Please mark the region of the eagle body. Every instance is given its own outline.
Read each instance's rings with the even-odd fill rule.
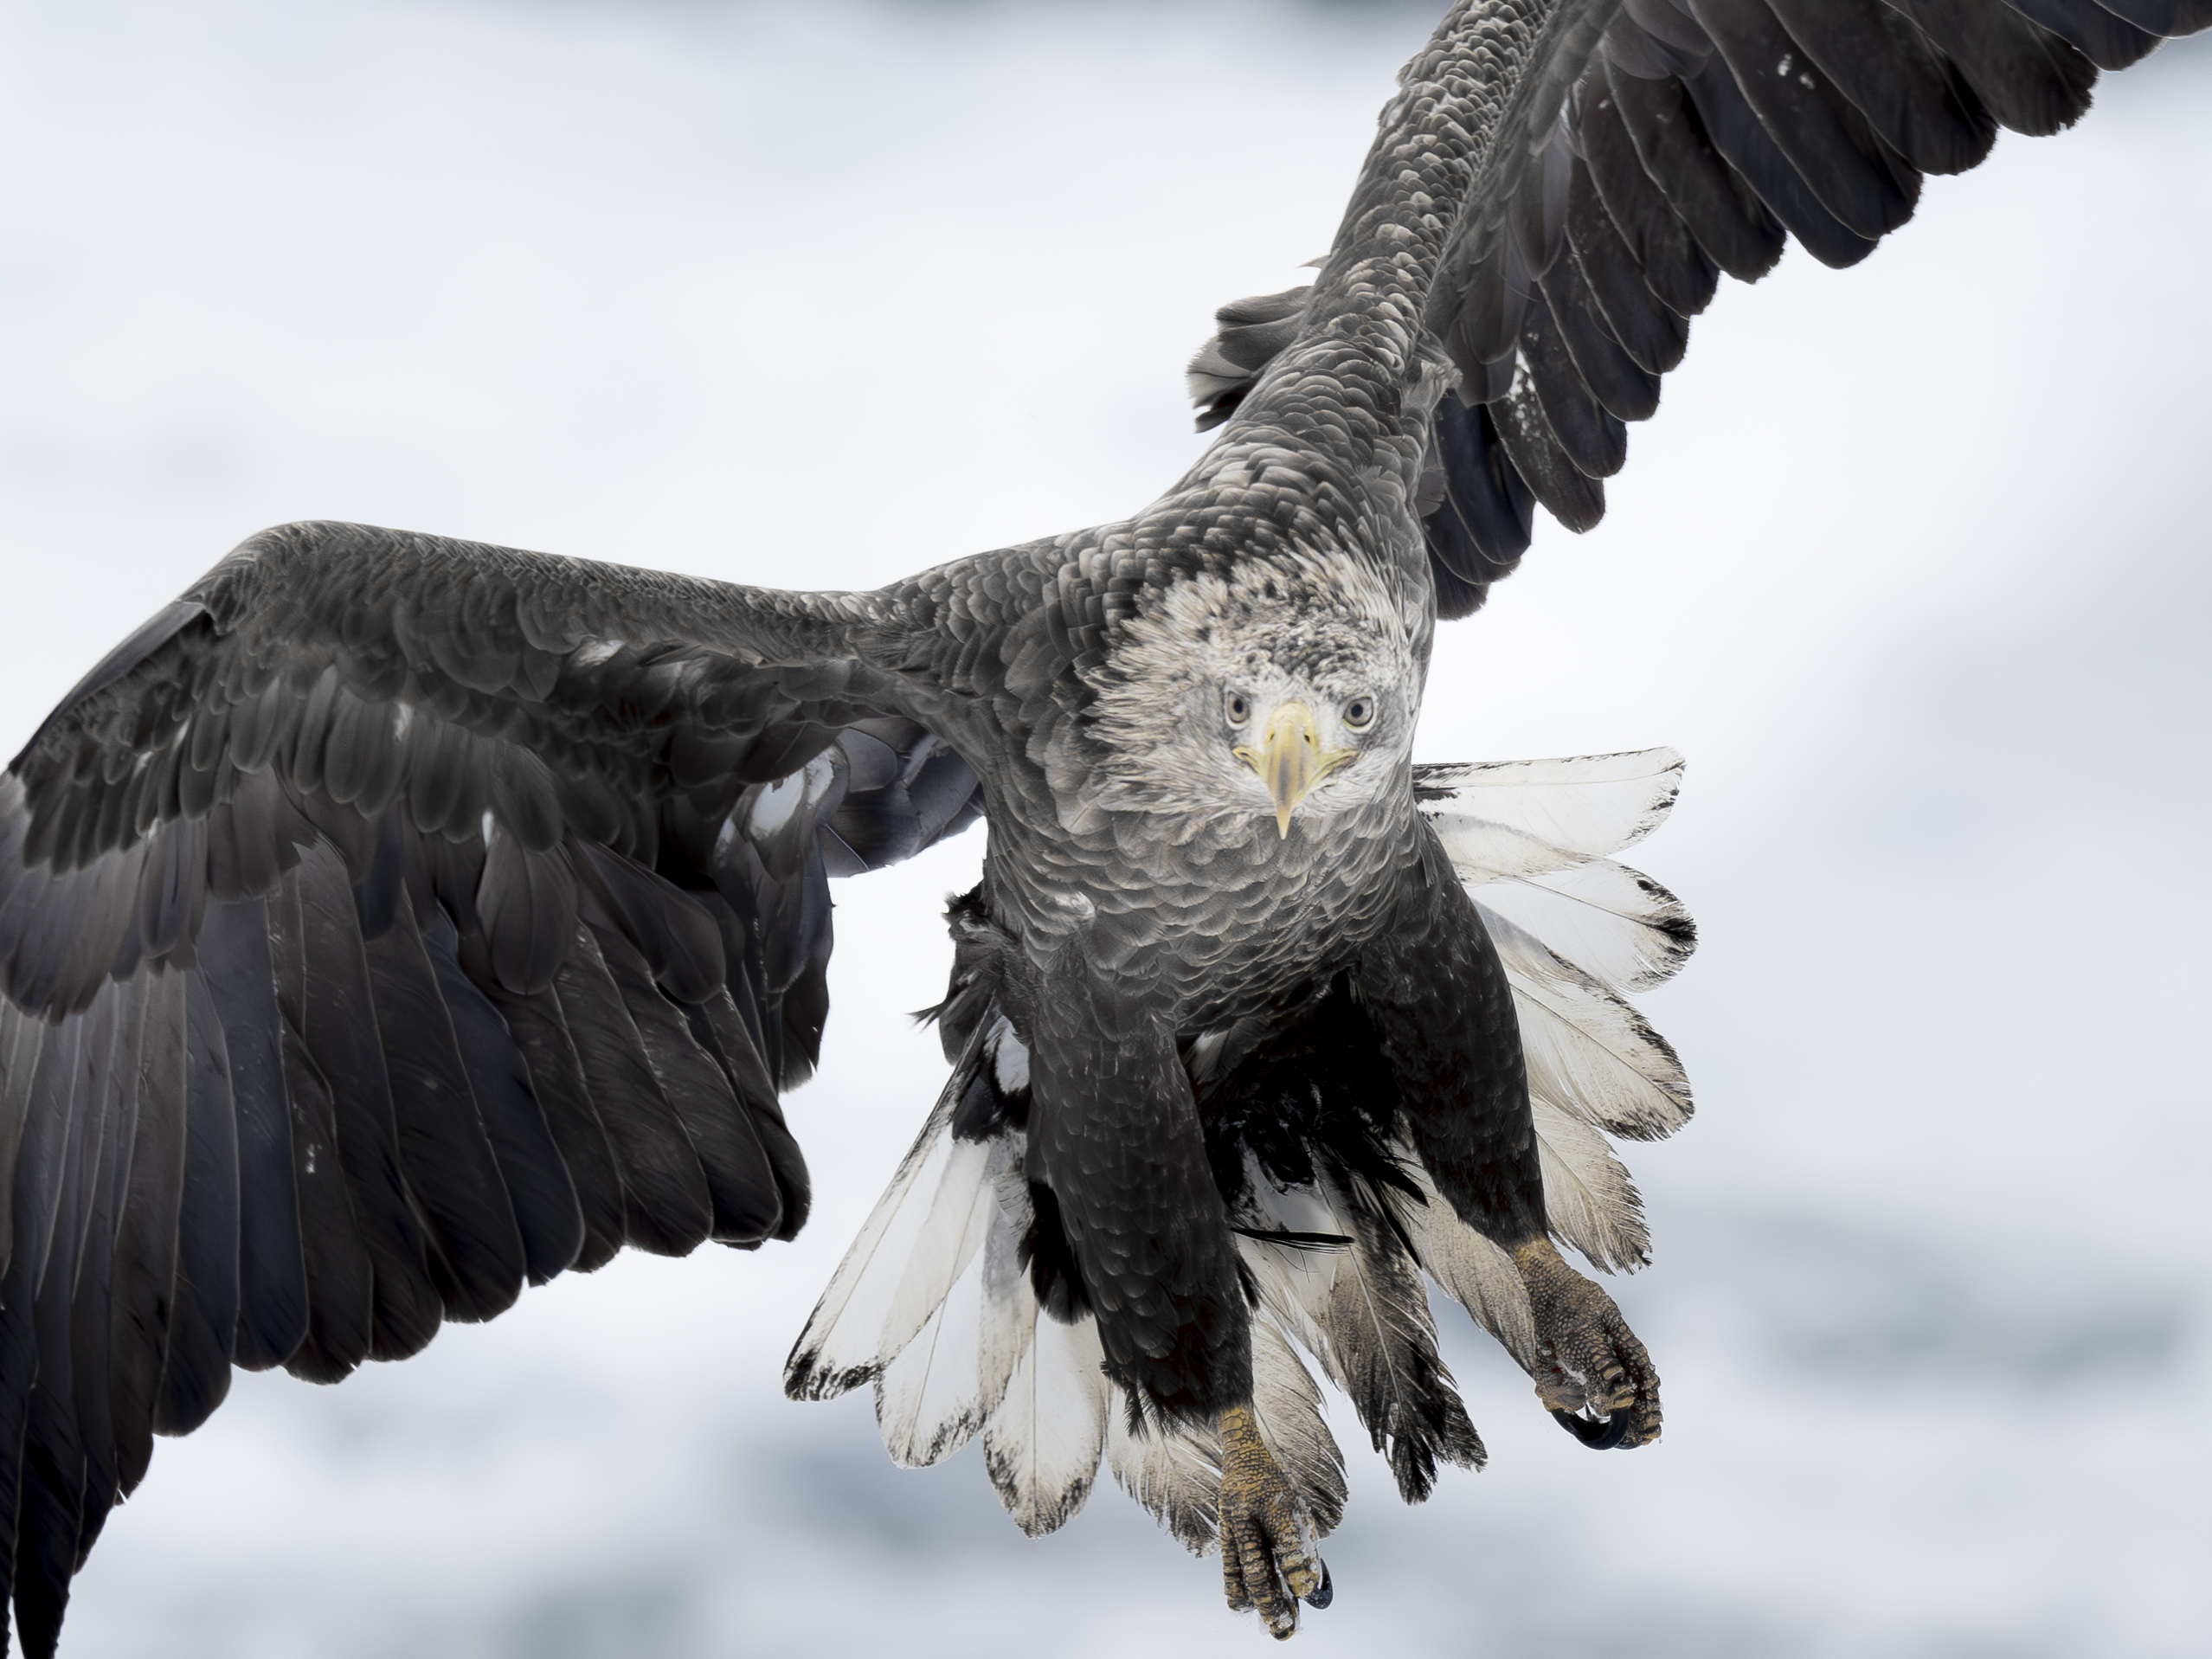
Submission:
[[[1343,1517],[1347,1485],[1314,1369],[1342,1392],[1408,1501],[1486,1454],[1437,1349],[1431,1282],[1495,1335],[1574,1437],[1596,1449],[1648,1445],[1662,1427],[1657,1370],[1615,1305],[1557,1246],[1611,1272],[1649,1259],[1640,1202],[1612,1143],[1671,1135],[1691,1114],[1680,1062],[1627,1000],[1679,968],[1695,935],[1676,899],[1612,857],[1660,824],[1682,772],[1672,751],[1440,767],[1411,757],[1438,621],[1469,615],[1527,549],[1535,508],[1585,529],[1722,273],[1755,280],[1793,237],[1825,263],[1849,265],[1910,215],[1921,176],[1974,165],[2003,125],[2043,132],[2080,113],[2091,80],[2211,19],[2202,1],[1462,0],[1405,71],[1311,286],[1225,306],[1189,378],[1216,440],[1174,487],[1129,519],[952,562],[871,592],[783,592],[341,523],[291,524],[253,537],[93,668],[0,777],[0,1523],[17,1627],[28,1652],[53,1652],[73,1576],[165,1434],[203,1423],[241,1366],[333,1382],[631,1247],[663,1254],[790,1239],[807,1221],[810,1177],[779,1099],[811,1073],[826,1021],[832,887],[986,822],[983,880],[952,904],[943,1090],[789,1354],[786,1391],[816,1399],[867,1385],[892,1456],[933,1464],[973,1439],[1010,1514],[1043,1534],[1079,1509],[1103,1469],[1193,1551],[1219,1553],[1227,1598],[1283,1636],[1331,1592],[1318,1546]]]
[[[1371,221],[1341,259],[1349,283],[1385,282],[1408,297],[1397,312],[1365,304],[1284,357],[1239,425],[1175,490],[1134,520],[948,566],[897,588],[899,628],[873,651],[899,680],[902,711],[948,736],[981,775],[990,836],[974,921],[995,936],[986,962],[968,971],[983,1019],[1006,1017],[1028,1055],[1027,1176],[1065,1235],[1044,1247],[1088,1288],[1109,1377],[1147,1406],[1196,1423],[1251,1397],[1250,1341],[1227,1212],[1238,1195],[1215,1180],[1184,1056],[1200,1051],[1224,1077],[1362,960],[1385,975],[1437,981],[1440,1020],[1414,1039],[1406,1110],[1450,1138],[1495,1139],[1456,1119],[1501,1103],[1467,1076],[1519,1077],[1510,1004],[1483,993],[1500,976],[1471,906],[1376,955],[1377,938],[1455,884],[1414,807],[1410,748],[1436,620],[1425,542],[1414,508],[1432,408],[1446,387],[1443,356],[1421,344],[1411,306],[1450,227],[1404,209]],[[1275,692],[1379,699],[1372,750],[1302,799],[1296,816],[1279,825],[1258,773],[1231,759],[1224,696]],[[1540,1185],[1527,1122],[1510,1128],[1517,1207],[1499,1217],[1517,1241],[1541,1231]],[[1439,192],[1463,187],[1464,144],[1429,153]],[[1445,1165],[1446,1192],[1476,1208],[1476,1188]],[[951,1058],[969,1032],[966,1021],[948,1024]]]

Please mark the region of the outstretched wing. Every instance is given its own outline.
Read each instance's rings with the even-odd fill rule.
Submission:
[[[51,1651],[73,1575],[115,1501],[144,1476],[154,1432],[188,1432],[222,1400],[233,1363],[325,1380],[421,1348],[444,1319],[490,1319],[530,1283],[604,1263],[624,1244],[680,1255],[710,1238],[746,1248],[797,1231],[808,1205],[806,1168],[776,1103],[818,1057],[832,935],[826,879],[892,862],[969,823],[981,810],[976,774],[908,718],[856,653],[894,601],[875,596],[783,595],[349,525],[305,524],[257,536],[112,654],[64,702],[0,779],[0,1550],[27,1651]]]
[[[1625,464],[1626,423],[1649,419],[1722,273],[1753,282],[1774,268],[1792,238],[1829,267],[1853,266],[1913,214],[1923,176],[1966,171],[1989,155],[2000,126],[2033,136],[2057,132],[2086,113],[2099,72],[2132,65],[2165,40],[2212,26],[2212,0],[1562,0],[1510,100],[1430,296],[1425,318],[1461,373],[1437,413],[1421,500],[1440,614],[1469,615],[1528,548],[1538,505],[1573,531],[1592,528],[1604,514],[1604,481]],[[1188,373],[1202,428],[1226,420],[1271,358],[1296,336],[1308,290],[1225,306]]]

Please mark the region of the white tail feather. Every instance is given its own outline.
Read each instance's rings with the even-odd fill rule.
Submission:
[[[1684,762],[1671,748],[1562,761],[1421,769],[1416,784],[1442,843],[1482,916],[1514,990],[1539,1141],[1546,1207],[1554,1231],[1603,1269],[1631,1268],[1648,1261],[1648,1236],[1636,1189],[1602,1134],[1656,1139],[1678,1129],[1692,1111],[1688,1081],[1675,1051],[1619,994],[1669,979],[1694,948],[1694,928],[1681,902],[1658,883],[1604,856],[1646,836],[1665,816],[1677,794]],[[1432,1201],[1421,1222],[1423,1264],[1527,1364],[1526,1301],[1503,1254]]]
[[[1662,748],[1612,756],[1418,768],[1416,793],[1462,878],[1485,881],[1559,870],[1612,853],[1645,837],[1662,821],[1678,794],[1684,762],[1675,750]]]
[[[906,1213],[920,1212],[921,1220],[906,1247],[908,1257],[884,1314],[877,1352],[885,1361],[905,1347],[939,1306],[981,1246],[997,1204],[987,1178],[995,1149],[991,1144],[960,1141],[947,1135],[949,1150],[934,1193],[917,1189],[908,1200]]]
[[[1111,1391],[1105,1455],[1118,1482],[1193,1554],[1208,1554],[1218,1542],[1219,1437],[1214,1426],[1169,1423],[1139,1406],[1137,1426],[1132,1428],[1129,1396],[1116,1386]],[[1319,1536],[1327,1536],[1341,1521],[1347,1495],[1342,1456],[1323,1418],[1322,1396],[1289,1341],[1264,1308],[1254,1310],[1251,1323],[1254,1418],[1263,1439],[1309,1508]]]
[[[1695,929],[1681,901],[1652,878],[1609,859],[1597,858],[1566,869],[1469,886],[1482,908],[1508,918],[1549,947],[1556,955],[1617,992],[1648,989],[1671,978],[1695,948]]]
[[[1104,1444],[1109,1391],[1095,1321],[1087,1315],[1073,1325],[1064,1325],[1039,1310],[1033,1318],[1033,1337],[1021,1354],[1000,1403],[985,1424],[982,1437],[987,1469],[1006,1511],[1028,1535],[1039,1536],[1055,1530],[1080,1510],[1094,1482]]]
[[[1037,1304],[1018,1251],[1031,1217],[1021,1168],[1025,1137],[1014,1134],[995,1141],[968,1223],[981,1239],[980,1249],[962,1240],[965,1264],[946,1296],[884,1369],[876,1380],[876,1409],[881,1437],[894,1461],[909,1467],[933,1464],[966,1444],[998,1405],[1032,1332]]]
[[[981,1374],[984,1347],[981,1328],[986,1309],[981,1289],[982,1267],[980,1255],[910,1343],[885,1365],[874,1381],[876,1414],[881,1439],[893,1461],[904,1467],[929,1466],[959,1448],[980,1428],[987,1409],[977,1410],[985,1387]]]
[[[1636,1139],[1662,1139],[1687,1122],[1692,1109],[1687,1077],[1674,1051],[1630,1005],[1487,905],[1477,905],[1502,961],[1514,995],[1531,1090],[1613,1135]]]
[[[1595,1128],[1543,1097],[1531,1094],[1546,1207],[1551,1230],[1605,1271],[1632,1270],[1649,1263],[1649,1237],[1636,1190],[1604,1135]]]
[[[990,1199],[984,1182],[993,1154],[989,1145],[957,1140],[949,1133],[952,1116],[968,1066],[956,1067],[918,1135],[808,1320],[786,1366],[786,1392],[794,1398],[831,1398],[877,1376],[929,1319],[981,1243]]]

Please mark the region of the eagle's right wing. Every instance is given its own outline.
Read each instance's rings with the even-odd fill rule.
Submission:
[[[335,1381],[363,1360],[411,1354],[447,1319],[484,1321],[563,1269],[596,1267],[625,1244],[681,1255],[711,1237],[744,1247],[796,1232],[807,1207],[807,1171],[776,1102],[817,1058],[832,935],[826,878],[893,862],[972,821],[981,807],[975,772],[910,717],[861,647],[898,625],[896,596],[785,595],[356,526],[305,524],[255,537],[92,671],[0,778],[0,1551],[27,1652],[51,1652],[69,1587],[113,1504],[145,1475],[154,1432],[189,1432],[222,1400],[233,1363]]]

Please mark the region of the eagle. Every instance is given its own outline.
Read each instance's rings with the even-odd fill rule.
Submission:
[[[776,1103],[820,1051],[830,888],[986,820],[985,881],[950,909],[956,964],[937,1015],[953,1071],[935,1112],[791,1356],[796,1394],[873,1384],[894,1454],[927,1463],[975,1436],[1016,1519],[1046,1531],[1081,1503],[1103,1461],[1186,1543],[1219,1548],[1229,1596],[1283,1635],[1328,1591],[1317,1541],[1341,1518],[1342,1472],[1300,1348],[1348,1394],[1409,1498],[1482,1446],[1435,1354],[1423,1282],[1432,1277],[1503,1341],[1575,1437],[1599,1448],[1649,1444],[1661,1428],[1657,1372],[1610,1298],[1563,1260],[1556,1239],[1604,1269],[1641,1259],[1641,1223],[1604,1137],[1665,1135],[1688,1115],[1678,1066],[1621,998],[1677,965],[1692,935],[1664,891],[1609,860],[1663,814],[1680,769],[1666,753],[1508,768],[1415,768],[1410,751],[1436,621],[1469,614],[1527,546],[1535,507],[1585,529],[1721,273],[1755,280],[1793,237],[1826,263],[1852,263],[1911,212],[1920,176],[1973,165],[2002,125],[2046,132],[2080,115],[2093,76],[2208,20],[2189,5],[1658,3],[1462,5],[1405,71],[1334,245],[1311,286],[1227,307],[1191,376],[1214,444],[1176,487],[1129,520],[950,563],[874,593],[801,595],[691,581],[347,524],[291,525],[251,539],[86,676],[0,779],[0,1079],[9,1203],[0,1341],[12,1596],[26,1648],[53,1650],[72,1574],[150,1459],[151,1437],[204,1421],[236,1364],[333,1380],[628,1244],[666,1253],[792,1237],[806,1218],[807,1173]],[[1547,930],[1554,903],[1598,926]]]

